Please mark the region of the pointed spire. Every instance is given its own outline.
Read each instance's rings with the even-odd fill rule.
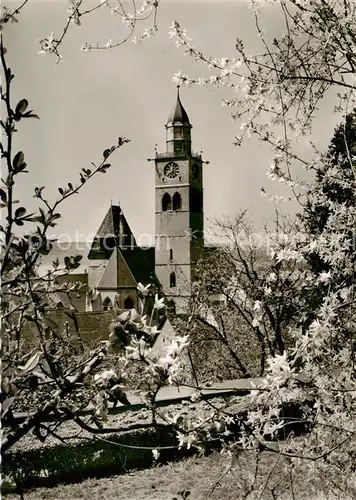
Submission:
[[[190,126],[190,122],[187,114],[181,102],[180,97],[179,88],[180,90],[180,85],[177,85],[177,101],[168,118],[167,125],[169,125],[179,123],[183,125],[187,125]]]

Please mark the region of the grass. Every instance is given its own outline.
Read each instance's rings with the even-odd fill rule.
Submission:
[[[331,500],[345,500],[352,497],[323,496],[318,493],[322,486],[309,479],[305,468],[292,476],[284,472],[285,461],[275,453],[261,453],[256,471],[256,456],[254,451],[242,451],[231,468],[230,459],[225,455],[215,452],[208,456],[195,456],[168,463],[159,463],[165,458],[164,451],[155,466],[151,467],[152,455],[148,450],[150,460],[145,461],[144,470],[130,470],[126,458],[123,464],[120,458],[121,448],[113,444],[114,448],[99,446],[101,451],[100,458],[96,457],[97,452],[88,445],[81,455],[80,441],[69,457],[71,446],[64,447],[69,452],[62,456],[55,440],[50,438],[44,443],[39,443],[29,435],[14,451],[26,454],[37,453],[41,460],[38,466],[40,471],[42,461],[48,469],[58,467],[66,471],[60,480],[70,482],[67,475],[72,475],[71,484],[58,483],[52,487],[33,488],[24,492],[25,500],[43,500],[47,499],[70,500],[88,499],[93,500],[174,500],[181,500],[185,497],[178,492],[191,492],[185,498],[189,500],[211,499],[236,500],[314,500],[318,499]],[[110,416],[110,425],[119,425],[123,427],[139,421],[147,421],[148,415],[142,409],[137,415],[133,412]],[[88,478],[88,462],[95,461],[100,460],[101,472],[109,477],[86,479],[80,482],[80,476]],[[66,435],[74,433],[78,430],[72,423],[66,423],[61,431]],[[235,411],[244,409],[244,398],[237,398]],[[155,445],[151,437],[147,435],[141,445]],[[22,457],[14,457],[16,470],[20,467]],[[20,500],[18,495],[6,495],[6,500]],[[201,410],[206,404],[202,402],[196,405],[190,405],[190,410],[195,406]],[[186,411],[186,402],[173,408]],[[30,467],[35,468],[35,462],[28,456]],[[224,404],[217,400],[215,404]],[[52,451],[53,457],[47,456]],[[137,459],[134,466],[138,466]]]
[[[188,500],[215,500],[219,499],[228,500],[236,500],[243,499],[256,478],[255,489],[248,495],[248,500],[256,499],[267,500],[312,500],[322,498],[311,486],[306,484],[303,475],[293,479],[293,494],[291,490],[291,482],[289,476],[284,478],[283,464],[275,454],[262,454],[258,469],[256,473],[254,452],[245,451],[239,456],[232,470],[228,470],[230,462],[225,455],[214,453],[207,457],[192,457],[176,462],[164,465],[157,465],[152,468],[100,479],[89,479],[80,483],[65,485],[61,484],[53,488],[37,488],[24,493],[25,500],[78,500],[82,499],[99,500],[170,500],[174,498],[180,500],[184,497],[178,492],[189,491]],[[274,468],[269,483],[265,485],[265,479],[272,467]],[[20,496],[12,495],[6,496],[6,500],[18,500]]]

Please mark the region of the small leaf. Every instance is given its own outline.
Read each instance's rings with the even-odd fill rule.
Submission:
[[[18,368],[22,373],[23,375],[28,373],[35,369],[39,362],[41,354],[40,352],[36,352],[27,362],[24,366],[19,366]]]
[[[15,109],[15,113],[20,115],[24,113],[26,110],[28,106],[28,102],[27,99],[24,99],[20,100]]]
[[[110,149],[105,149],[103,153],[103,156],[105,159],[110,155],[111,151]]]
[[[64,259],[65,266],[68,267],[72,264],[71,263],[70,257],[66,256]]]
[[[47,380],[45,374],[43,372],[39,371],[34,371],[33,374],[35,376],[39,379],[40,379],[44,381],[46,381]]]
[[[5,204],[7,200],[7,195],[5,191],[2,189],[0,189],[0,198]]]
[[[64,192],[65,191],[61,188],[58,188],[59,193],[63,196]]]
[[[73,186],[69,181],[68,185],[71,191],[72,189],[73,191]]]
[[[46,186],[42,186],[40,187],[35,187],[34,192],[35,190],[35,194],[34,197],[40,197],[42,193],[42,191],[45,187]]]
[[[31,118],[40,119],[38,115],[33,113],[33,110],[31,110],[27,112],[22,116],[25,118],[29,118],[27,117]]]
[[[24,153],[21,151],[20,150],[15,156],[13,160],[13,165],[14,169],[18,168],[23,162],[24,164]]]
[[[46,245],[45,245],[40,248],[39,248],[38,252],[42,255],[47,255],[49,254],[51,249],[51,245],[50,244],[48,248]]]
[[[15,396],[8,398],[3,402],[1,406],[2,412],[2,418],[6,414],[8,410],[14,401],[15,400]]]
[[[23,163],[18,166],[14,168],[14,173],[18,173],[22,171],[26,168],[27,164],[25,162]]]
[[[20,207],[16,209],[15,214],[15,218],[19,218],[23,216],[24,214],[25,216],[26,210],[24,207]]]
[[[10,383],[10,390],[13,395],[16,396],[18,392],[18,389],[14,383]]]

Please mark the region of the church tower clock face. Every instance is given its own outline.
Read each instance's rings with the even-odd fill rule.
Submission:
[[[178,176],[179,170],[179,165],[173,162],[171,162],[164,166],[164,172],[165,176],[171,179],[172,179]]]

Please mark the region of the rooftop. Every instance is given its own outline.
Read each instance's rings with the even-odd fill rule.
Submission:
[[[179,123],[179,124],[191,126],[188,115],[183,106],[180,99],[179,90],[179,86],[177,86],[177,101],[168,118],[167,125],[169,125]]]

